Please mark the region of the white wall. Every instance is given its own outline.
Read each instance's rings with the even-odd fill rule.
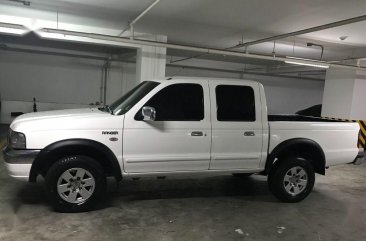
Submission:
[[[11,123],[10,112],[31,112],[33,108],[32,98],[37,97],[37,106],[39,111],[46,110],[88,107],[90,103],[94,103],[100,99],[102,73],[101,69],[103,62],[94,60],[57,56],[0,51],[0,91],[2,102],[2,108],[0,118],[0,123]],[[213,71],[176,67],[166,67],[166,76],[178,75],[185,76],[199,76],[237,78],[241,78],[260,81],[265,87],[267,98],[269,113],[293,113],[299,110],[322,102],[324,82],[307,80],[282,78],[254,75],[243,75],[219,71]],[[136,63],[113,63],[109,75],[107,93],[107,105],[136,85]]]
[[[0,118],[0,123],[10,123],[12,119],[9,112],[31,112],[33,108],[32,98],[36,98],[39,111],[46,110],[70,108],[86,107],[90,104],[100,100],[101,87],[102,81],[102,69],[103,61],[69,57],[14,52],[6,51],[0,51],[0,91],[2,103]],[[111,67],[107,87],[107,104],[109,104],[131,88],[136,84],[136,77],[135,64],[123,63],[114,62]]]
[[[324,93],[323,102],[322,116],[358,120],[366,120],[366,110],[365,106],[366,100],[366,73],[363,71],[349,70],[341,68],[336,68],[332,67],[327,70]]]
[[[301,109],[309,107],[316,104],[321,104],[324,86],[324,81],[317,81],[301,79],[289,78],[271,77],[259,75],[252,75],[246,74],[243,76],[239,75],[241,74],[218,71],[206,70],[202,70],[169,66],[171,67],[167,67],[166,74],[168,76],[172,76],[176,75],[181,76],[213,77],[232,78],[240,78],[259,81],[264,85],[268,104],[268,112],[271,114],[292,114]]]
[[[329,117],[349,119],[350,115],[352,103],[352,97],[354,88],[355,76],[355,70],[349,70],[334,68],[331,67],[327,70],[325,84],[324,94],[323,99],[322,116]]]
[[[365,75],[363,79],[356,78],[355,83],[355,87],[354,89],[352,103],[352,107],[350,115],[351,118],[357,120],[366,120],[366,110],[365,106],[366,102],[366,77]]]

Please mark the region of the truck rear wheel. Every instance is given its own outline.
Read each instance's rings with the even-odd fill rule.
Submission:
[[[284,202],[288,202],[292,203],[301,201],[309,195],[313,188],[315,180],[315,173],[313,168],[310,162],[302,158],[296,157],[292,157],[274,164],[274,165],[269,174],[268,179],[269,188],[272,193],[280,200]]]
[[[103,195],[106,188],[106,178],[102,168],[98,162],[91,158],[86,156],[72,156],[70,157],[65,157],[54,163],[48,171],[45,179],[47,196],[48,196],[55,210],[62,212],[78,212],[87,211],[91,209]]]

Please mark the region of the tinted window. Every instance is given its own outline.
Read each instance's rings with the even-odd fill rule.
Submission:
[[[129,110],[139,101],[153,89],[157,86],[159,85],[159,83],[150,81],[146,81],[141,83],[124,95],[116,101],[110,105],[110,109],[114,115],[122,115],[124,114]]]
[[[223,85],[216,86],[217,115],[217,121],[255,121],[255,107],[254,92],[252,88],[247,86]]]
[[[156,121],[201,121],[204,117],[203,89],[201,85],[197,84],[173,84],[161,90],[148,101],[144,106],[154,107],[156,111]]]

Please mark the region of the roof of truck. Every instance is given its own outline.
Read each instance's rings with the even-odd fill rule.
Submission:
[[[226,82],[224,81],[237,82],[243,84],[243,82],[250,83],[259,83],[256,81],[244,79],[227,78],[223,78],[205,77],[196,77],[178,76],[169,76],[162,79],[157,79],[152,81],[155,81],[162,82],[174,80],[197,80],[216,81],[221,81]]]

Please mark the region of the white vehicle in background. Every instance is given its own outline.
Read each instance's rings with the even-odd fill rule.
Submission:
[[[162,176],[186,174],[231,174],[245,176],[256,173],[268,176],[269,188],[278,199],[287,202],[297,202],[305,198],[313,189],[316,173],[324,175],[328,166],[353,162],[360,152],[357,146],[359,127],[357,123],[340,122],[300,116],[268,116],[266,100],[263,86],[258,82],[242,80],[199,78],[181,78],[177,77],[164,80],[145,81],[141,83],[110,106],[99,108],[54,111],[25,114],[15,119],[10,127],[8,144],[4,151],[4,160],[9,173],[14,178],[35,182],[39,175],[44,176],[47,193],[55,209],[61,211],[82,211],[90,209],[103,194],[106,188],[106,177],[113,176],[118,181],[127,178],[138,178],[146,176]]]

